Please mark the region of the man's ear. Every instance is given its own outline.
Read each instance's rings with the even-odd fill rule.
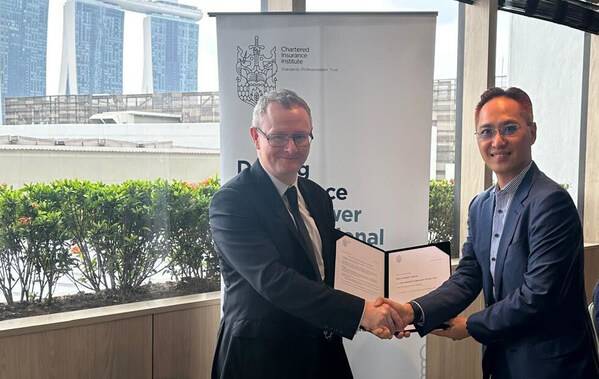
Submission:
[[[534,122],[529,125],[529,127],[531,135],[531,145],[533,145],[534,144],[536,140],[537,130],[537,126],[536,122]]]
[[[258,148],[259,150],[259,135],[257,131],[256,127],[250,127],[250,135],[253,142],[257,150]]]

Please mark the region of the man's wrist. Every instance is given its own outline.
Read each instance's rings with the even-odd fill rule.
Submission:
[[[408,302],[412,311],[412,323],[415,324],[419,324],[423,322],[424,318],[423,313],[421,308],[416,302],[412,301]]]
[[[356,333],[362,330],[367,330],[363,327],[362,323],[363,324],[366,311],[367,302],[365,301],[364,300],[364,304],[361,317],[360,318],[356,332]]]

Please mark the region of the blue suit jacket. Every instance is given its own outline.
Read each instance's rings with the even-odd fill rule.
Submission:
[[[438,289],[416,300],[424,310],[425,322],[418,330],[422,336],[448,319],[456,316],[474,300],[482,289],[485,301],[485,309],[470,316],[467,323],[468,332],[478,341],[485,345],[483,356],[483,372],[485,377],[499,370],[508,378],[597,378],[599,373],[585,298],[582,229],[578,213],[568,193],[556,183],[543,174],[533,163],[517,191],[508,210],[497,254],[494,291],[490,268],[490,248],[494,202],[490,189],[478,195],[470,204],[468,224],[469,234],[463,248],[461,261],[455,273]]]

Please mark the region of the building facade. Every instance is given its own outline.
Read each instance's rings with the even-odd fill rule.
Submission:
[[[433,174],[431,174],[431,179],[454,179],[455,146],[456,106],[456,100],[457,84],[455,79],[440,79],[434,80],[433,89],[433,111],[432,120],[433,132],[436,131],[436,147],[435,162],[430,162],[436,166]]]
[[[46,87],[46,61],[48,14],[48,0],[0,0],[0,97],[13,96],[36,96],[45,95]]]
[[[145,70],[144,82],[149,92],[192,92],[197,90],[198,82],[197,70],[198,64],[198,44],[199,26],[195,21],[178,17],[159,15],[151,15],[144,18],[144,37],[146,41],[146,47],[150,47],[151,54],[146,54],[145,64],[149,64],[152,70]]]
[[[174,2],[127,0],[67,0],[64,7],[63,51],[61,69],[59,92],[66,95],[123,94],[123,68],[124,24],[126,11],[147,14],[144,20],[143,82],[141,92],[193,92],[197,90],[198,50],[199,20],[203,14],[197,8],[178,4]]]
[[[123,53],[124,11],[116,6],[93,0],[68,0],[64,7],[63,58],[61,69],[60,92],[67,94],[121,94],[123,86]]]

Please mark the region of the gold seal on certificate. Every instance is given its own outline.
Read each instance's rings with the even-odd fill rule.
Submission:
[[[450,247],[449,242],[445,242],[386,251],[368,244],[349,235],[340,232],[336,244],[335,288],[369,300],[373,300],[378,297],[386,297],[398,302],[404,303],[428,293],[440,286],[450,275]]]

